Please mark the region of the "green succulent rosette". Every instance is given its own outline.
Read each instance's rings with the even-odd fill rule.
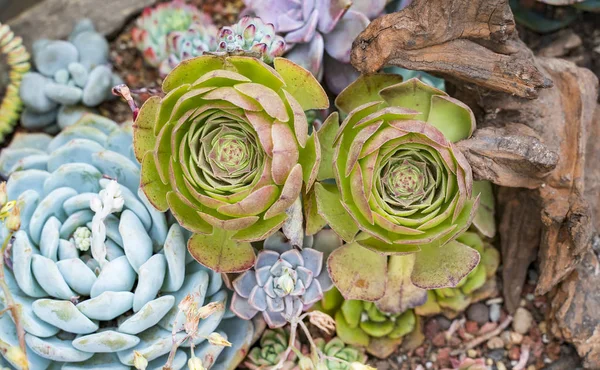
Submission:
[[[345,119],[334,137],[326,132],[336,132],[324,123],[321,142],[324,154],[323,160],[331,160],[330,178],[335,178],[335,185],[325,180],[315,185],[316,205],[319,216],[348,243],[332,253],[328,261],[332,279],[345,298],[375,301],[391,294],[402,295],[401,286],[413,285],[423,289],[454,287],[480,262],[477,250],[453,240],[471,225],[479,200],[473,193],[473,180],[470,165],[453,143],[471,136],[475,126],[474,115],[466,105],[417,79],[402,82],[402,77],[397,75],[375,74],[359,78],[337,97],[336,105]],[[419,289],[414,289],[419,299],[425,294]],[[306,224],[319,224],[313,219]]]
[[[134,146],[136,158],[142,163],[141,187],[154,206],[161,211],[170,210],[182,226],[194,233],[187,247],[198,262],[218,272],[241,272],[254,266],[255,254],[250,242],[263,240],[282,227],[288,218],[286,211],[298,198],[303,187],[310,190],[318,174],[321,155],[317,135],[309,135],[305,110],[326,108],[329,103],[325,92],[310,73],[287,59],[275,58],[273,68],[252,57],[206,55],[184,61],[167,76],[163,83],[164,98],[154,97],[145,102],[134,125]]]
[[[500,260],[499,251],[489,244],[484,242],[478,234],[473,232],[465,232],[457,238],[457,241],[469,246],[478,251],[481,256],[481,260],[477,267],[463,279],[459,283],[455,288],[447,288],[431,290],[427,292],[428,298],[425,304],[415,308],[416,313],[423,316],[433,315],[442,313],[449,318],[453,318],[463,311],[471,304],[478,301],[489,298],[496,290],[496,285],[495,274],[498,268]]]
[[[262,335],[259,344],[250,351],[243,365],[252,370],[256,370],[268,368],[277,365],[288,348],[289,342],[289,327],[283,327],[285,328],[267,329]],[[281,370],[293,370],[297,365],[297,356],[292,350],[289,356],[283,364]],[[299,341],[295,346],[299,348]]]
[[[318,338],[314,340],[315,344],[320,351],[328,357],[331,358],[323,360],[321,368],[329,370],[351,370],[351,363],[364,363],[367,361],[367,357],[365,353],[359,349],[349,345],[346,345],[338,336],[328,341],[322,338]],[[342,361],[337,361],[336,359],[340,360]]]

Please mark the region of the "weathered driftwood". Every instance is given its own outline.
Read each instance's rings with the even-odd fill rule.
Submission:
[[[596,257],[590,250],[599,226],[595,220],[600,219],[600,166],[596,163],[600,155],[600,114],[594,115],[598,93],[598,80],[592,72],[562,59],[535,57],[518,38],[507,0],[415,0],[411,6],[401,12],[384,16],[374,21],[355,41],[352,54],[352,63],[361,72],[372,73],[387,65],[428,71],[443,76],[450,84],[450,93],[470,106],[476,115],[478,129],[470,139],[458,143],[470,162],[476,179],[485,179],[505,187],[498,190],[499,229],[503,259],[503,291],[507,308],[510,312],[517,308],[529,265],[536,259],[540,273],[536,293],[543,294],[553,291],[553,333],[573,342],[589,368],[600,368],[600,335],[593,330],[600,324],[600,312],[587,308],[600,304],[600,268]]]

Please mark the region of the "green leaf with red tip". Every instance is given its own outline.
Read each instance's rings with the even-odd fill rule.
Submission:
[[[191,232],[205,234],[211,234],[214,227],[202,219],[198,214],[195,208],[191,207],[187,202],[183,200],[181,196],[175,192],[171,191],[167,193],[167,199],[168,205],[173,215],[180,225]]]
[[[156,137],[154,133],[154,128],[160,105],[160,98],[157,96],[153,96],[146,101],[143,105],[133,126],[133,148],[136,159],[141,163],[146,153],[154,149],[156,141]]]
[[[480,255],[476,250],[456,241],[452,241],[440,247],[436,242],[434,245],[421,246],[421,252],[417,253],[414,268],[411,277],[413,284],[424,289],[435,289],[447,287],[454,287],[478,265],[480,259]]]
[[[353,219],[344,208],[341,203],[341,196],[338,189],[335,185],[331,184],[315,183],[315,189],[317,202],[318,212],[327,222],[334,231],[343,239],[347,242],[352,242],[359,230]]]
[[[337,288],[346,299],[356,299],[361,300],[374,301],[382,298],[385,293],[387,277],[387,257],[364,248],[356,243],[350,243],[339,248],[332,253],[328,259],[328,270],[331,278]]]
[[[381,311],[398,314],[415,307],[425,303],[427,296],[427,291],[418,287],[414,286],[411,280],[411,276],[416,258],[416,254],[398,256],[390,256],[388,263],[388,276],[386,293],[383,298],[376,302],[376,306]]]
[[[456,142],[470,137],[476,127],[474,115],[470,108],[460,101],[456,99],[446,96],[432,96],[430,110],[427,122],[440,130],[449,141]]]
[[[281,227],[288,217],[286,213],[283,213],[270,218],[267,220],[261,219],[249,227],[241,230],[232,235],[232,238],[239,241],[245,241],[250,242],[263,240],[265,239],[276,231]]]
[[[327,118],[320,129],[316,133],[319,142],[321,154],[321,161],[317,177],[317,181],[333,178],[335,177],[333,169],[333,159],[335,151],[333,145],[337,132],[340,126],[338,113],[334,112]]]
[[[473,220],[473,226],[483,235],[490,238],[494,237],[496,233],[495,212],[495,200],[493,192],[492,185],[489,181],[473,181],[472,195],[475,197],[479,194],[480,203]]]
[[[274,58],[274,69],[280,74],[286,85],[286,89],[298,102],[304,110],[317,109],[325,109],[329,107],[329,100],[326,93],[320,84],[310,72],[289,60],[284,58]]]
[[[242,56],[231,56],[226,58],[226,60],[230,66],[234,68],[236,72],[248,78],[253,82],[257,82],[270,88],[278,92],[284,85],[284,79],[271,67],[257,58]]]
[[[384,88],[401,83],[403,81],[402,76],[395,74],[374,74],[370,75],[362,75],[339,94],[335,100],[335,104],[343,115],[346,115],[356,108],[366,103],[383,100],[379,93]]]
[[[167,201],[167,193],[172,189],[169,185],[162,182],[158,173],[155,163],[154,156],[154,152],[148,151],[143,157],[140,176],[140,186],[151,204],[157,209],[162,212],[166,211],[169,207]]]
[[[218,273],[236,273],[245,271],[253,267],[255,262],[255,253],[251,243],[237,241],[232,238],[233,232],[220,229],[214,228],[213,233],[208,235],[200,234],[195,234],[188,240],[188,250],[193,258],[201,264]]]
[[[163,82],[162,87],[164,93],[167,93],[176,88],[184,84],[190,84],[196,81],[199,77],[206,73],[214,70],[223,68],[225,59],[221,57],[210,55],[204,55],[202,56],[182,61],[179,65],[170,72]]]

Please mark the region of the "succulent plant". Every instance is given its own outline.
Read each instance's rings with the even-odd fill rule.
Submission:
[[[316,201],[319,215],[348,243],[331,254],[328,265],[333,281],[345,298],[375,301],[386,295],[386,287],[398,290],[393,294],[400,294],[399,284],[411,283],[420,288],[427,289],[456,286],[477,264],[480,258],[477,251],[453,240],[469,227],[475,215],[479,198],[472,194],[472,175],[470,166],[453,142],[469,137],[475,128],[474,115],[466,105],[450,97],[445,93],[414,78],[403,83],[401,76],[380,74],[360,77],[337,97],[336,104],[346,118],[334,139],[320,139],[325,151],[335,150],[332,161],[333,170],[328,176],[336,179],[337,186],[322,181],[315,185]],[[402,267],[388,269],[388,262]]]
[[[244,362],[244,366],[252,370],[264,369],[276,365],[280,362],[281,358],[288,347],[290,338],[289,327],[283,327],[285,328],[268,329],[263,332],[258,345],[251,349]],[[292,350],[280,370],[291,370],[297,367],[297,355]],[[297,340],[296,346],[298,349],[300,345]]]
[[[29,59],[30,55],[22,44],[22,39],[14,34],[8,26],[0,23],[0,54],[4,55],[5,61],[8,66],[9,80],[4,93],[0,104],[0,143],[4,141],[7,134],[11,133],[13,128],[19,117],[20,112],[22,108],[22,102],[18,92],[24,74],[29,71],[30,67]],[[0,55],[0,62],[3,60]]]
[[[132,151],[131,125],[119,126],[108,119],[88,114],[54,138],[44,134],[19,134],[0,156],[1,174],[9,177],[6,187],[7,199],[17,201],[21,216],[21,229],[15,233],[9,258],[13,271],[7,270],[7,283],[15,301],[20,307],[31,369],[45,369],[50,362],[63,364],[62,369],[100,368],[129,369],[134,363],[134,351],[150,362],[149,369],[163,366],[175,340],[187,335],[181,331],[189,323],[181,309],[181,304],[202,306],[211,302],[220,302],[222,307],[198,323],[198,336],[193,337],[196,355],[207,368],[233,369],[240,360],[240,353],[248,350],[254,331],[252,322],[238,319],[225,308],[227,292],[220,275],[196,264],[186,252],[186,241],[189,234],[178,225],[170,222],[168,216],[155,210],[138,188],[141,173]],[[15,326],[7,315],[0,317],[0,339],[9,343],[17,343]],[[234,345],[225,350],[204,340],[212,332],[219,333]],[[188,359],[185,350],[176,352],[173,368],[181,369]]]
[[[389,313],[379,310],[376,303],[356,300],[345,300],[335,288],[324,294],[324,299],[311,309],[322,310],[335,318],[337,335],[343,342],[353,346],[364,347],[371,354],[380,358],[385,358],[395,351],[402,342],[403,337],[415,330],[417,319],[413,310],[407,310],[401,313]]]
[[[328,86],[332,92],[337,94],[351,82],[358,77],[359,73],[350,65],[350,52],[353,40],[367,27],[370,21],[380,15],[386,5],[386,0],[378,0],[374,1],[362,0],[293,1],[289,0],[244,0],[248,12],[253,13],[259,17],[265,22],[273,24],[278,34],[284,34],[284,39],[288,46],[287,57],[310,71],[320,80],[324,75]]]
[[[384,67],[384,72],[393,74],[397,74],[402,76],[404,80],[408,80],[413,78],[417,78],[423,82],[435,88],[440,90],[445,91],[445,80],[431,75],[425,72],[406,69],[398,67]]]
[[[323,297],[323,293],[333,287],[325,266],[325,261],[329,253],[341,245],[341,240],[328,228],[311,237],[305,237],[302,250],[297,250],[282,232],[277,232],[265,240],[263,248],[258,254],[255,266],[237,277],[233,282],[234,293],[231,303],[231,310],[238,316],[246,320],[251,320],[258,312],[262,314],[268,326],[272,328],[284,327],[293,317],[298,317],[303,310],[317,302]]]
[[[95,107],[113,97],[111,91],[112,87],[121,83],[120,77],[113,72],[108,64],[109,46],[103,35],[97,32],[89,19],[84,19],[75,26],[68,41],[39,39],[33,44],[33,55],[36,71],[27,73],[23,77],[19,93],[25,107],[21,119],[22,125],[28,129],[42,129],[55,134],[59,128],[63,128],[74,123],[91,107]]]
[[[332,359],[327,359],[323,360],[323,370],[351,370],[351,363],[364,363],[367,361],[367,357],[365,353],[359,349],[345,344],[340,338],[336,337],[326,341],[322,338],[318,338],[314,340],[316,347],[324,354]],[[343,361],[337,361],[336,359],[341,360]]]
[[[480,236],[474,232],[465,232],[455,240],[478,251],[481,257],[481,261],[477,267],[463,279],[459,283],[455,288],[447,288],[431,290],[427,292],[428,296],[427,302],[423,305],[415,308],[416,313],[423,316],[444,313],[448,318],[453,318],[463,311],[472,303],[488,298],[495,292],[496,288],[495,274],[500,260],[499,251],[489,244],[484,242]]]
[[[199,56],[208,51],[212,51],[216,48],[217,42],[216,37],[217,33],[217,29],[211,22],[209,17],[206,22],[200,23],[192,23],[188,29],[184,31],[173,31],[167,35],[167,57],[160,63],[159,72],[161,76],[165,76],[182,61]]]
[[[265,63],[271,64],[275,58],[281,56],[285,50],[286,44],[281,36],[276,35],[273,24],[265,23],[259,18],[244,16],[239,22],[230,27],[224,27],[219,31],[218,38],[218,47],[217,51],[232,53],[233,52],[245,51],[257,53]]]
[[[197,55],[203,51],[213,50],[216,46],[216,36],[217,30],[209,16],[201,11],[195,6],[187,4],[182,0],[172,0],[172,1],[159,4],[152,8],[146,8],[136,22],[136,26],[132,30],[132,38],[135,45],[142,53],[147,63],[154,67],[158,67],[165,63],[160,69],[167,69],[171,63],[170,58],[185,59]]]
[[[322,88],[310,73],[286,59],[276,57],[273,68],[253,57],[206,55],[182,62],[163,81],[164,98],[152,97],[141,108],[134,127],[134,146],[136,158],[142,163],[142,188],[152,204],[161,211],[170,210],[182,226],[194,233],[187,247],[198,262],[218,272],[242,272],[254,266],[255,254],[250,242],[263,240],[282,227],[288,218],[286,210],[296,202],[303,186],[310,190],[320,168],[320,148],[314,135],[309,135],[305,110],[326,108],[329,100]]]

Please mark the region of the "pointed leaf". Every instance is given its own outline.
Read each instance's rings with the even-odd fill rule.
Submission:
[[[334,231],[343,239],[347,242],[352,242],[359,230],[359,229],[353,219],[342,205],[341,202],[341,197],[338,188],[332,184],[315,183],[315,188],[318,212],[327,222]]]
[[[425,289],[436,289],[448,287],[454,287],[478,265],[480,259],[480,255],[476,250],[456,241],[452,241],[440,247],[436,245],[421,246],[421,252],[417,253],[415,264],[411,278],[413,283],[418,287]]]
[[[288,217],[286,213],[282,213],[267,220],[262,219],[258,221],[251,226],[247,228],[241,230],[234,234],[232,238],[238,241],[244,241],[249,242],[260,241],[265,239],[279,229],[284,223]]]
[[[287,91],[294,97],[304,110],[317,109],[325,109],[329,107],[329,100],[324,90],[312,74],[312,73],[289,60],[284,58],[275,58],[274,63],[275,70],[279,73],[285,82]]]
[[[193,258],[201,264],[216,272],[223,273],[236,273],[245,271],[249,269],[254,265],[255,259],[255,255],[254,250],[250,243],[237,241],[232,238],[233,233],[222,229],[215,228],[212,235],[195,234],[188,240],[188,249]]]
[[[173,215],[179,224],[186,229],[194,233],[211,234],[213,230],[213,226],[206,222],[198,215],[197,210],[189,205],[182,196],[175,192],[169,191],[166,196],[169,207]]]
[[[328,271],[335,285],[346,299],[355,299],[373,301],[380,299],[385,294],[387,275],[387,257],[362,247],[356,243],[352,243],[343,246],[334,251],[328,259]]]

